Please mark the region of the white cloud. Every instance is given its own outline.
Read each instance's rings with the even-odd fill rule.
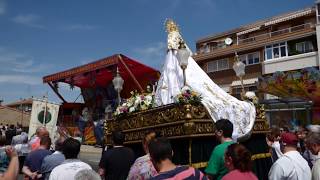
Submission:
[[[147,46],[141,47],[142,48],[137,48],[133,50],[136,55],[139,59],[148,65],[150,65],[156,68],[160,68],[161,64],[165,63],[164,62],[164,58],[166,54],[166,44],[162,42],[157,42],[159,43],[154,43]]]
[[[0,0],[0,15],[2,15],[6,13],[6,4],[5,0]]]
[[[23,15],[19,15],[15,17],[11,20],[14,20],[12,21],[18,24],[27,25],[25,26],[36,28],[43,29],[45,28],[44,25],[40,24],[39,21],[41,19],[40,16],[32,14],[27,14]]]
[[[4,75],[0,75],[0,84],[3,83],[21,84],[35,85],[42,84],[42,81],[40,77],[27,75],[20,75],[10,74],[6,74]]]
[[[85,24],[70,24],[72,25],[67,25],[63,27],[62,26],[62,30],[70,31],[83,30],[85,31],[94,30],[98,28],[97,26]]]
[[[35,62],[34,58],[27,55],[15,52],[10,52],[4,48],[0,48],[0,71],[3,72],[8,72],[10,73],[14,72],[23,73],[32,73],[43,72],[48,69],[52,66],[49,64],[43,64]]]
[[[144,56],[159,56],[165,53],[165,49],[166,47],[165,43],[161,42],[157,42],[159,43],[155,43],[145,47],[135,49],[134,51]]]

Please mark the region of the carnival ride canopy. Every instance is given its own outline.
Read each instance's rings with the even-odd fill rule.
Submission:
[[[311,101],[316,104],[320,104],[320,71],[316,68],[312,67],[308,67],[298,71],[280,72],[282,71],[275,72],[274,74],[260,78],[259,79],[259,84],[258,88],[260,92],[271,94],[283,98],[299,98],[304,100]]]
[[[71,87],[76,86],[80,88],[81,90],[85,89],[90,88],[94,89],[98,87],[106,87],[113,83],[112,81],[116,74],[117,68],[119,69],[120,74],[124,81],[123,90],[121,91],[121,95],[124,99],[130,97],[130,91],[137,90],[143,93],[148,84],[153,84],[158,81],[160,75],[159,71],[141,63],[128,57],[121,54],[117,54],[91,63],[80,66],[67,70],[53,74],[43,77],[43,82],[48,84],[61,99],[66,102],[63,97],[59,94],[58,89],[58,82],[69,83]]]

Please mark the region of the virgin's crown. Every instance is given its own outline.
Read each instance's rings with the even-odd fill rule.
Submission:
[[[166,29],[166,30],[168,33],[176,31],[177,32],[179,32],[179,28],[177,24],[171,19],[166,19],[165,23]]]

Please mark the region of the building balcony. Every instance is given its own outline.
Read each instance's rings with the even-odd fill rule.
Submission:
[[[240,45],[242,44],[253,43],[260,41],[261,41],[272,38],[273,37],[284,35],[293,32],[302,31],[307,29],[311,29],[313,26],[313,24],[309,23],[305,23],[307,24],[304,24],[287,28],[276,31],[271,32],[255,36],[247,38],[242,38],[244,39],[239,38],[237,43]]]
[[[277,71],[286,71],[302,69],[308,67],[319,67],[319,60],[318,53],[316,52],[310,52],[308,53],[307,53],[291,56],[266,60],[263,62],[262,71],[263,74],[269,74],[273,73]],[[291,61],[290,62],[290,63],[287,62]]]
[[[223,48],[211,48],[210,50],[199,53],[199,51],[197,55],[194,55],[194,59],[199,62],[199,61],[226,56],[233,54],[236,52],[246,51],[254,49],[261,48],[267,45],[274,44],[272,43],[287,41],[296,39],[309,36],[315,34],[316,34],[315,25],[311,23],[306,23],[308,24],[303,24],[272,32],[251,37],[244,39],[238,39],[238,42],[230,46],[227,46]]]

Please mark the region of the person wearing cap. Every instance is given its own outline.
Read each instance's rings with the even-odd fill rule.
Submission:
[[[280,146],[283,153],[283,157],[282,155],[272,166],[269,172],[269,180],[287,179],[290,180],[307,180],[311,179],[311,171],[309,166],[307,162],[301,155],[297,150],[298,137],[295,134],[287,132],[289,133],[285,133],[281,134]]]

